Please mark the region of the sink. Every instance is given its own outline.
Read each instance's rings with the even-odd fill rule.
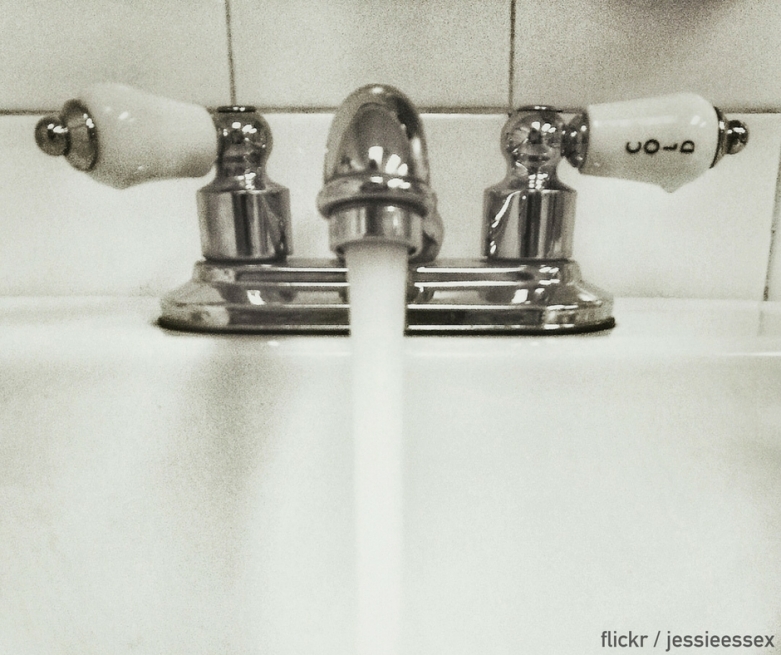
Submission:
[[[673,634],[781,634],[781,304],[740,301],[617,299],[613,332],[571,337],[419,337],[406,339],[405,652],[433,654],[602,653],[602,631],[648,635],[664,654],[668,629]],[[352,648],[353,576],[349,339],[336,337],[207,336],[168,332],[156,327],[157,301],[146,298],[4,298],[0,305],[0,654],[163,653],[350,653]]]

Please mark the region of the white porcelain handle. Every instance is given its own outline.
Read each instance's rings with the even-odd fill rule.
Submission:
[[[592,105],[587,108],[589,136],[587,157],[580,169],[583,174],[619,178],[654,183],[671,192],[700,176],[712,166],[715,161],[720,139],[720,120],[717,110],[707,101],[694,93],[683,93],[655,98]]]
[[[36,127],[36,140],[40,148],[50,155],[64,155],[75,168],[87,172],[98,181],[122,189],[148,180],[181,177],[199,177],[208,173],[217,156],[217,132],[209,112],[202,106],[166,99],[122,84],[97,84],[88,88],[79,99],[66,102],[60,114],[43,118]]]
[[[98,84],[87,89],[81,96],[81,101],[87,108],[94,122],[98,137],[98,158],[90,174],[97,180],[117,188],[125,188],[148,180],[181,177],[199,177],[208,173],[217,156],[217,136],[211,116],[204,107],[160,97],[121,84]]]

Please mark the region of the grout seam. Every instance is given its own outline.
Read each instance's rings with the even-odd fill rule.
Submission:
[[[231,0],[224,0],[226,26],[227,52],[229,72],[230,98],[230,104],[234,106],[237,104],[236,93],[235,70],[231,21],[231,13],[230,4]]]
[[[53,109],[29,109],[7,110],[0,110],[0,116],[32,116],[52,114],[58,114],[61,110],[61,108]]]
[[[420,113],[434,114],[457,115],[492,114],[507,114],[509,109],[505,106],[474,106],[458,107],[436,106],[418,106]],[[304,114],[333,113],[339,108],[335,106],[262,106],[257,104],[253,105],[262,113],[283,113]],[[61,112],[61,107],[55,108],[0,109],[0,116],[27,116],[51,114]],[[777,109],[758,110],[734,109],[721,109],[726,114],[781,115],[781,110]],[[583,108],[559,108],[565,114],[572,114],[580,112]],[[207,107],[207,109],[216,111],[217,107]],[[235,96],[230,99],[235,103]]]
[[[418,107],[419,113],[445,115],[477,115],[506,114],[508,109],[504,106],[489,106],[461,107],[457,108],[436,106],[428,107]],[[334,113],[338,110],[338,106],[313,106],[309,107],[295,106],[267,106],[253,105],[260,113],[277,114],[283,113],[298,114],[311,114]],[[59,113],[62,108],[35,108],[31,109],[0,110],[0,117],[7,116],[36,116]],[[211,111],[215,111],[217,106],[206,108]]]
[[[435,106],[417,106],[419,113],[424,114],[453,115],[480,115],[503,114],[507,113],[505,106],[491,106],[459,107],[459,108]],[[264,106],[252,104],[261,114],[280,114],[284,113],[295,114],[311,114],[334,113],[338,110],[338,106],[311,106],[307,107],[297,106]]]
[[[779,156],[776,190],[771,224],[767,266],[765,277],[765,282],[763,292],[763,301],[769,301],[772,272],[773,271],[774,257],[777,256],[777,237],[781,220],[781,152]],[[778,279],[774,283],[779,284]]]
[[[510,0],[510,33],[509,54],[508,91],[507,114],[512,113],[514,105],[514,80],[515,72],[514,68],[515,58],[515,30],[516,20],[517,0]]]

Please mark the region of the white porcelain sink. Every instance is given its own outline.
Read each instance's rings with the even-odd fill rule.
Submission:
[[[603,653],[602,631],[651,635],[644,648],[661,632],[656,652],[665,653],[667,631],[677,634],[781,634],[781,306],[727,301],[618,300],[616,330],[606,335],[538,338],[419,338],[407,340],[407,465],[406,476],[405,653],[431,655]],[[353,594],[349,340],[343,338],[180,335],[156,328],[157,301],[145,299],[4,299],[0,309],[0,653],[289,654],[351,653]]]

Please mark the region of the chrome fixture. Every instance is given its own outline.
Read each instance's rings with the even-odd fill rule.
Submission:
[[[523,107],[513,113],[505,124],[501,134],[502,149],[508,165],[507,175],[503,181],[485,190],[482,229],[482,254],[485,258],[484,266],[515,264],[522,275],[507,302],[516,304],[518,312],[527,317],[533,330],[566,331],[598,330],[614,327],[612,297],[600,289],[583,281],[578,264],[572,260],[576,193],[557,178],[557,167],[562,158],[572,151],[572,160],[585,159],[588,141],[588,124],[584,114],[576,116],[571,125],[567,124],[562,114],[548,107]]]
[[[401,92],[389,86],[373,85],[361,88],[346,99],[335,115],[330,131],[324,167],[325,185],[318,197],[318,208],[329,220],[330,244],[337,256],[336,260],[299,260],[280,258],[273,262],[235,261],[212,257],[204,245],[205,261],[197,263],[191,282],[163,298],[161,324],[172,328],[212,331],[347,334],[349,330],[349,310],[347,272],[341,259],[345,244],[362,239],[401,242],[407,247],[412,265],[434,261],[441,247],[443,231],[435,196],[430,187],[427,150],[422,124],[416,108]],[[409,333],[421,333],[431,326],[416,324],[417,314],[410,319]],[[420,295],[411,287],[410,296]]]
[[[253,107],[235,106],[219,108],[213,116],[218,136],[216,175],[212,182],[198,191],[197,196],[203,254],[208,260],[227,262],[259,262],[284,260],[291,248],[290,202],[288,189],[270,180],[266,173],[265,166],[273,144],[272,133],[266,121]]]
[[[429,262],[436,258],[441,246],[443,234],[442,222],[437,212],[435,195],[430,188],[427,149],[420,117],[409,99],[392,86],[370,85],[357,90],[344,101],[333,120],[329,135],[324,165],[324,186],[318,197],[318,209],[328,219],[331,249],[341,257],[344,245],[352,241],[371,239],[405,243],[409,250],[411,262]]]
[[[38,122],[35,129],[35,139],[39,148],[47,154],[54,156],[65,156],[69,163],[78,170],[89,171],[96,165],[98,151],[97,138],[94,122],[87,109],[79,100],[69,100],[64,105],[59,115],[47,116]]]
[[[68,101],[60,115],[40,120],[35,138],[46,153],[65,156],[73,166],[119,189],[155,177],[204,176],[216,161],[216,178],[197,193],[204,260],[196,263],[191,281],[162,298],[161,325],[177,329],[212,332],[348,334],[349,320],[347,272],[341,259],[345,245],[356,240],[388,240],[405,244],[410,256],[407,302],[407,334],[561,334],[602,330],[614,326],[611,295],[583,281],[578,264],[572,258],[576,192],[558,180],[556,169],[563,158],[583,174],[617,177],[655,183],[671,192],[702,174],[725,155],[740,152],[748,141],[748,129],[693,93],[590,106],[567,121],[563,113],[545,106],[524,107],[510,114],[499,139],[509,168],[504,180],[484,191],[481,259],[437,260],[444,233],[430,181],[426,143],[420,115],[407,97],[391,86],[369,85],[351,94],[336,113],[330,130],[318,207],[328,222],[333,260],[292,259],[288,189],[269,180],[264,169],[273,141],[267,122],[251,107],[223,107],[211,115],[201,107],[161,99],[120,85],[97,85],[77,101]]]

